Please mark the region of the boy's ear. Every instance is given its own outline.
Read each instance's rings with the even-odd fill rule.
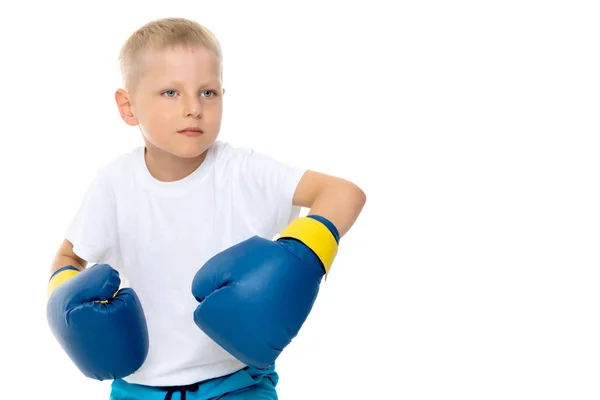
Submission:
[[[138,126],[138,121],[133,112],[130,99],[130,96],[128,92],[122,89],[118,89],[115,93],[115,99],[120,115],[124,122],[131,126]]]

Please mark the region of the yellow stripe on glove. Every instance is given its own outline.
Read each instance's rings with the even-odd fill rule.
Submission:
[[[53,291],[59,286],[70,279],[77,275],[81,271],[70,269],[66,269],[53,276],[49,282],[47,290],[47,297],[49,298]]]
[[[329,229],[322,223],[312,218],[304,217],[296,219],[285,228],[278,239],[287,238],[297,239],[311,249],[321,261],[325,269],[327,275],[337,254],[338,248],[338,244],[335,238]]]
[[[57,273],[50,279],[47,290],[47,297],[49,298],[55,289],[70,279],[71,279],[81,272],[81,271],[70,268],[67,268]],[[107,304],[110,300],[95,300],[103,304]],[[113,295],[113,299],[118,295],[119,291],[118,289]]]

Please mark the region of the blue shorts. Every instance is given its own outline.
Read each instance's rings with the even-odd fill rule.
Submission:
[[[269,368],[264,370],[247,367],[232,374],[185,386],[157,387],[132,384],[120,379],[112,381],[110,400],[212,400],[220,399],[229,400],[277,400],[276,387],[278,380],[278,375],[275,371],[273,365]]]

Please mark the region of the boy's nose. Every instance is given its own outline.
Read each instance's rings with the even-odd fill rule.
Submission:
[[[195,101],[191,100],[186,102],[184,112],[186,117],[194,117],[198,118],[202,116],[203,112],[203,108],[202,104],[198,101]]]

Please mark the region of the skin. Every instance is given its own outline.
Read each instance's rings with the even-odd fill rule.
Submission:
[[[222,86],[222,70],[221,61],[211,50],[198,46],[181,46],[173,48],[146,52],[140,60],[134,79],[128,90],[120,88],[115,93],[115,100],[122,120],[129,125],[139,127],[145,143],[145,160],[149,171],[156,180],[167,182],[183,179],[197,169],[205,159],[207,151],[217,138],[220,131],[225,90]],[[350,230],[366,203],[366,195],[357,185],[345,179],[315,171],[308,170],[301,179],[293,197],[293,205],[310,208],[309,214],[321,215],[330,220],[337,228],[341,238]],[[88,263],[73,252],[73,244],[65,238],[56,254],[51,266],[50,274],[65,265],[75,265],[80,270],[86,268]],[[201,128],[204,133],[197,137],[184,136],[179,131],[191,126]]]
[[[119,88],[115,94],[115,100],[122,120],[129,125],[139,127],[146,146],[145,159],[149,172],[158,180],[166,182],[180,180],[196,170],[203,161],[209,148],[216,140],[220,130],[223,110],[223,98],[225,90],[222,86],[221,61],[211,50],[198,46],[180,46],[173,48],[148,51],[141,57],[132,91]],[[204,133],[197,137],[184,136],[179,131],[191,126],[202,129]]]
[[[131,91],[118,89],[114,95],[122,119],[129,125],[139,127],[146,144],[146,163],[151,174],[157,179],[163,181],[174,181],[184,178],[198,168],[205,158],[207,149],[215,142],[220,130],[223,107],[222,69],[221,60],[211,51],[202,47],[178,47],[147,52],[141,59]],[[301,179],[293,197],[293,205],[310,208],[310,213],[324,216],[334,223],[342,238],[354,223],[366,201],[365,193],[355,184],[345,179],[310,170]],[[177,132],[189,126],[200,127],[205,133],[199,137],[186,137]]]

